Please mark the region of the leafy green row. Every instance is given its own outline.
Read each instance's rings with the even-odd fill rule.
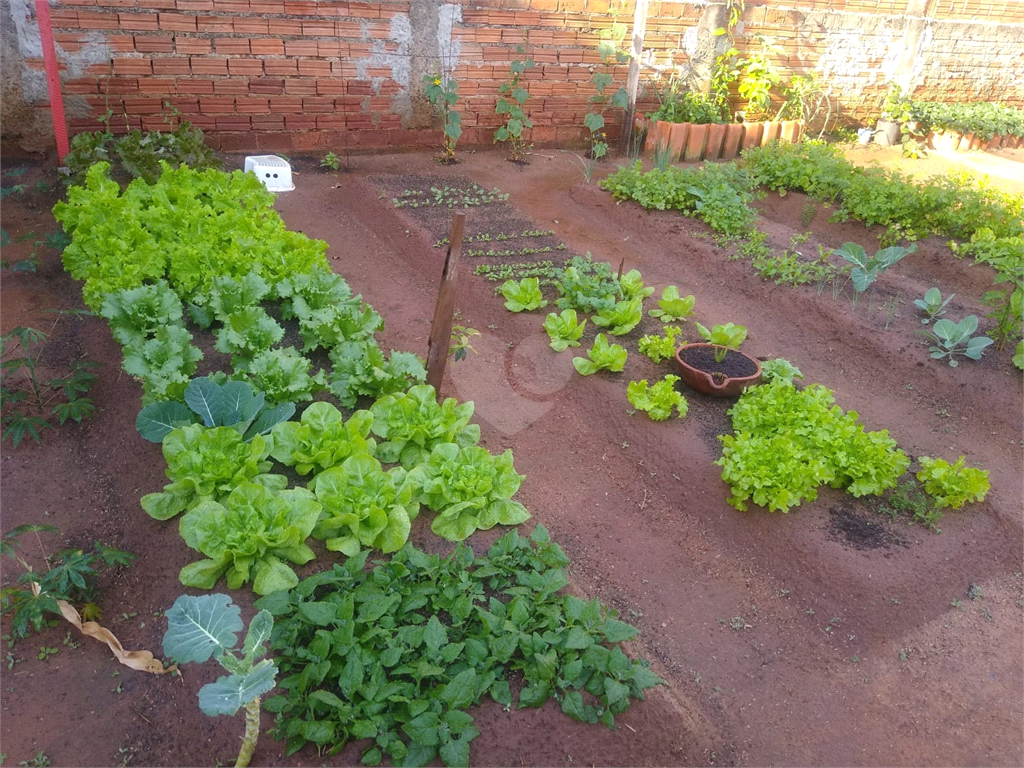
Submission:
[[[269,595],[256,603],[275,617],[271,646],[283,676],[280,686],[285,692],[266,701],[266,708],[278,714],[275,736],[286,740],[288,755],[311,743],[333,755],[353,740],[369,740],[361,762],[377,766],[386,756],[394,764],[420,766],[439,758],[447,766],[470,764],[470,743],[479,733],[466,709],[487,697],[505,706],[538,707],[553,695],[565,713],[580,721],[614,726],[614,719],[647,689],[662,682],[643,661],[630,660],[617,645],[635,636],[636,630],[599,603],[564,594],[568,559],[540,525],[527,540],[511,530],[491,547],[486,557],[474,559],[471,549],[461,545],[448,557],[426,554],[408,545],[366,573],[366,553],[301,582],[291,592]],[[512,673],[521,673],[525,683],[515,703],[508,680]]]
[[[965,104],[916,101],[910,101],[910,119],[918,124],[918,132],[924,133],[930,129],[941,130],[949,130],[965,134],[974,133],[985,141],[997,136],[1011,136],[1024,137],[1024,110],[1000,104],[981,102]]]
[[[911,462],[886,431],[866,432],[855,411],[845,412],[834,404],[832,392],[817,383],[800,390],[781,377],[765,385],[747,389],[730,411],[734,434],[721,436],[723,455],[715,463],[722,468],[722,479],[731,486],[730,504],[743,512],[748,500],[774,511],[786,512],[792,507],[817,498],[817,488],[822,485],[843,489],[855,496],[877,495],[894,486]]]

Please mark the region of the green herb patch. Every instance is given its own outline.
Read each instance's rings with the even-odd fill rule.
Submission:
[[[618,646],[637,632],[598,602],[565,595],[567,558],[540,525],[528,540],[513,530],[498,540],[484,557],[474,559],[471,549],[460,544],[449,557],[426,554],[407,544],[388,561],[366,572],[367,552],[301,582],[292,592],[270,595],[256,603],[275,617],[272,647],[281,671],[280,687],[286,692],[266,700],[265,708],[278,714],[274,736],[286,740],[289,755],[311,744],[334,755],[352,740],[369,740],[361,762],[377,766],[386,756],[393,764],[425,765],[438,758],[447,766],[470,764],[470,742],[480,734],[466,710],[488,697],[504,706],[537,707],[553,696],[573,719],[614,727],[614,719],[647,689],[662,682],[642,660],[630,660]],[[523,685],[516,702],[509,683],[510,675],[522,675]]]

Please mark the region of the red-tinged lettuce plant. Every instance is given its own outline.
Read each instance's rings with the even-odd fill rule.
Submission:
[[[243,706],[246,713],[245,732],[235,766],[241,768],[249,765],[259,736],[261,696],[276,687],[277,665],[269,659],[261,659],[270,640],[274,622],[271,613],[262,609],[252,620],[243,643],[241,659],[233,653],[239,632],[244,628],[240,610],[225,594],[197,596],[181,595],[167,612],[168,629],[163,638],[164,655],[180,664],[205,662],[212,657],[230,674],[203,686],[198,693],[200,710],[208,716],[233,715]]]
[[[419,505],[414,499],[414,486],[407,482],[407,471],[399,466],[385,473],[376,459],[365,454],[349,457],[341,465],[321,472],[309,484],[322,508],[319,520],[312,532],[313,537],[324,541],[329,550],[341,552],[348,556],[355,556],[362,548],[373,548],[389,554],[398,550],[408,541],[412,521],[418,515]]]
[[[295,587],[299,578],[285,561],[301,565],[315,558],[315,554],[305,543],[317,522],[321,507],[309,490],[302,488],[274,490],[253,482],[241,482],[220,502],[209,500],[200,501],[181,518],[178,530],[188,546],[206,555],[208,559],[189,564],[181,569],[179,580],[186,586],[211,590],[223,575],[229,589],[238,589],[251,580],[256,593],[262,595]]]
[[[325,402],[316,402],[307,407],[297,422],[289,421],[278,424],[271,432],[272,448],[269,453],[276,460],[288,466],[294,467],[299,474],[306,475],[313,471],[319,472],[335,466],[354,455],[375,455],[376,441],[368,437],[374,417],[368,410],[357,411],[346,421],[342,413],[332,404]]]
[[[408,470],[427,461],[433,448],[440,443],[454,443],[461,447],[468,447],[478,444],[480,437],[480,426],[469,423],[474,411],[474,402],[459,403],[455,398],[447,398],[439,404],[433,387],[429,385],[415,385],[406,392],[383,396],[370,407],[373,420],[370,430],[382,440],[377,444],[375,456],[384,463],[399,463]]]
[[[518,525],[531,517],[523,505],[510,499],[518,491],[524,478],[514,471],[512,449],[498,456],[492,456],[486,449],[478,447],[463,448],[453,443],[443,443],[434,447],[428,461],[409,472],[407,480],[419,488],[418,501],[439,514],[432,520],[431,529],[437,535],[450,541],[463,541],[476,530],[487,530],[497,525]]]
[[[285,476],[266,474],[272,465],[266,460],[273,442],[256,434],[248,443],[239,432],[229,427],[207,428],[197,424],[172,429],[163,439],[163,454],[168,465],[166,474],[173,481],[165,487],[163,492],[142,496],[141,503],[145,511],[155,519],[166,520],[205,500],[215,500],[221,498],[243,482],[253,481],[274,489],[283,489],[288,485]]]

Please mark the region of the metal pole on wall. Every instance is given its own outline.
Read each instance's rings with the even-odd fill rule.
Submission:
[[[648,0],[637,0],[635,10],[633,28],[630,64],[627,82],[627,92],[628,102],[623,129],[621,133],[619,149],[622,154],[628,153],[632,136],[636,99],[639,84],[640,68],[640,59],[642,55],[648,10]]]
[[[47,81],[52,120],[59,158],[61,163],[70,150],[62,96],[58,65],[49,10],[48,0],[35,0],[36,16],[39,27]]]

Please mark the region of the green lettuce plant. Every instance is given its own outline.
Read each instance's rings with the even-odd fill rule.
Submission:
[[[331,351],[330,357],[333,367],[329,381],[328,388],[344,407],[354,408],[357,396],[367,396],[375,398],[407,389],[411,385],[423,383],[426,378],[426,371],[422,361],[414,353],[392,351],[387,361],[374,338],[364,340],[343,342]]]
[[[665,325],[663,329],[664,335],[643,335],[638,342],[638,348],[640,352],[650,358],[653,362],[658,363],[674,357],[678,345],[675,339],[683,332],[679,326]]]
[[[990,487],[989,471],[965,466],[965,457],[961,456],[952,464],[942,459],[923,456],[918,459],[922,468],[916,475],[917,479],[922,482],[926,493],[933,498],[938,509],[948,507],[958,509],[968,502],[979,502],[984,500]]]
[[[1019,369],[1024,371],[1024,340],[1018,341],[1012,360],[1013,365]]]
[[[300,475],[307,475],[314,470],[318,472],[336,466],[349,457],[355,455],[374,455],[376,447],[375,441],[368,437],[374,418],[373,413],[363,410],[355,411],[346,422],[342,413],[329,402],[317,402],[308,406],[302,414],[299,421],[286,421],[275,426],[271,432],[272,447],[269,453],[274,459],[288,466],[294,467]]]
[[[476,530],[487,530],[497,525],[518,525],[531,517],[523,505],[510,499],[518,491],[524,477],[514,471],[512,449],[493,457],[486,449],[478,447],[461,447],[453,443],[443,443],[434,447],[428,461],[409,472],[407,480],[419,489],[418,501],[437,513],[431,524],[431,530],[437,535],[450,541],[463,541]]]
[[[622,372],[627,358],[627,352],[623,347],[617,344],[609,344],[606,335],[602,333],[597,335],[591,348],[587,353],[587,358],[579,357],[574,357],[573,364],[579,374],[586,376],[601,370],[608,370],[614,372]]]
[[[532,311],[547,306],[548,302],[543,299],[539,284],[539,279],[535,277],[528,277],[519,281],[509,280],[502,284],[500,291],[505,298],[505,307],[512,312]]]
[[[268,349],[258,354],[249,362],[244,370],[236,374],[251,383],[255,389],[264,392],[268,402],[276,404],[312,400],[313,394],[326,388],[326,382],[322,370],[310,376],[312,361],[293,347]]]
[[[675,383],[679,381],[680,377],[673,375],[668,375],[648,387],[647,379],[630,382],[627,386],[627,398],[634,408],[646,412],[650,419],[656,421],[664,421],[670,417],[674,407],[679,418],[685,417],[688,411],[688,404],[684,396],[675,389]]]
[[[825,485],[843,489],[855,496],[877,495],[894,486],[909,466],[910,460],[885,431],[866,432],[855,411],[843,412],[834,402],[832,392],[816,383],[799,391],[784,380],[778,379],[762,386],[747,388],[730,411],[734,434],[718,437],[723,445],[722,457],[714,463],[722,468],[722,479],[731,487],[730,505],[745,512],[748,499],[773,511],[785,512],[806,500],[816,500],[818,486]]]
[[[319,519],[312,531],[313,537],[325,541],[326,548],[353,557],[363,548],[378,549],[385,553],[395,552],[408,541],[412,521],[418,515],[419,505],[414,499],[415,486],[407,481],[407,471],[399,466],[385,473],[378,461],[366,454],[349,456],[341,465],[319,473],[309,484],[322,508]]]
[[[762,380],[766,383],[776,380],[780,380],[792,385],[795,378],[804,378],[801,371],[789,361],[782,358],[775,358],[770,360],[765,361],[761,364],[762,370]]]
[[[188,564],[180,570],[179,579],[183,585],[203,589],[213,589],[217,581],[224,575],[229,589],[238,589],[251,580],[255,592],[261,595],[294,587],[299,579],[287,562],[302,565],[315,558],[315,554],[305,543],[317,521],[321,507],[309,490],[302,488],[274,489],[252,482],[242,482],[233,488],[220,502],[207,499],[198,503],[181,517],[178,530],[188,546],[206,555],[208,559]]]
[[[433,448],[439,443],[454,443],[464,448],[476,445],[480,438],[480,425],[469,423],[474,411],[474,402],[459,403],[455,398],[447,398],[439,404],[433,387],[429,385],[415,385],[406,392],[387,395],[377,400],[370,408],[373,419],[370,430],[382,440],[376,445],[375,457],[385,463],[399,463],[407,469],[427,461]]]
[[[928,348],[933,359],[947,358],[950,366],[957,367],[959,363],[955,356],[961,354],[973,360],[979,360],[982,356],[984,349],[994,342],[986,336],[971,337],[978,326],[978,317],[971,314],[957,323],[947,319],[939,319],[930,331],[923,331],[934,343]]]
[[[229,317],[259,305],[262,300],[271,294],[271,286],[256,272],[251,272],[241,277],[235,277],[231,275],[220,275],[213,278],[209,292],[195,296],[189,307],[190,314],[198,326],[205,328],[209,327],[215,319],[226,325]]]
[[[105,294],[102,300],[99,314],[107,320],[115,340],[123,346],[141,346],[164,326],[183,326],[182,302],[165,280],[159,280],[152,284]]]
[[[695,298],[692,294],[684,297],[680,296],[678,288],[670,285],[663,288],[662,297],[658,302],[658,308],[649,310],[648,315],[659,319],[664,323],[670,323],[684,320],[694,314]]]
[[[560,313],[548,313],[543,326],[549,337],[551,348],[558,352],[563,351],[569,347],[580,347],[579,340],[586,328],[587,320],[579,321],[575,309],[565,309]]]
[[[938,288],[932,287],[925,292],[923,299],[914,300],[914,304],[926,314],[921,323],[926,324],[944,314],[946,305],[951,301],[955,294],[951,294],[944,301]]]
[[[653,294],[655,289],[652,287],[645,286],[640,270],[632,269],[619,277],[619,284],[620,294],[623,300],[644,299]]]
[[[278,670],[274,662],[263,658],[273,629],[273,618],[268,611],[262,610],[251,620],[239,657],[232,652],[237,642],[237,634],[244,628],[239,609],[226,594],[196,596],[182,595],[166,613],[168,629],[163,638],[164,655],[180,664],[205,662],[212,657],[230,674],[203,686],[198,693],[200,710],[208,716],[233,715],[241,708],[245,707],[245,731],[235,768],[246,768],[250,762],[259,736],[261,696],[275,687]]]
[[[184,402],[168,400],[150,404],[141,410],[136,420],[136,428],[144,439],[158,443],[175,428],[201,422],[207,427],[229,427],[237,431],[247,440],[258,434],[265,435],[277,424],[291,418],[295,411],[295,403],[287,402],[272,407],[267,405],[263,393],[254,390],[248,382],[231,380],[217,381],[209,377],[198,377],[191,380],[184,392]]]
[[[203,352],[192,344],[193,337],[185,328],[173,325],[158,328],[151,339],[125,347],[122,367],[125,372],[142,382],[144,394],[142,404],[171,399],[181,399],[185,389],[197,366],[198,361],[204,357]]]
[[[261,307],[250,306],[223,318],[224,325],[217,333],[216,350],[232,356],[232,365],[237,369],[243,368],[259,354],[268,350],[284,338],[284,328],[279,324]]]
[[[714,325],[710,330],[699,323],[695,324],[700,334],[707,342],[719,346],[714,351],[714,357],[717,362],[724,360],[728,349],[738,349],[748,336],[746,327],[729,322],[723,325],[719,324]]]
[[[601,309],[592,319],[595,325],[607,328],[614,335],[625,335],[639,324],[643,317],[642,303],[644,298],[638,296],[637,298],[616,302],[613,307]]]
[[[266,474],[272,465],[266,460],[272,443],[259,435],[253,436],[248,443],[239,432],[229,427],[206,428],[198,423],[172,429],[163,439],[162,451],[168,466],[166,473],[171,482],[162,492],[147,494],[141,498],[141,506],[152,518],[166,520],[204,500],[222,498],[242,482],[253,481],[273,489],[281,489],[287,486],[287,479],[280,475]]]

